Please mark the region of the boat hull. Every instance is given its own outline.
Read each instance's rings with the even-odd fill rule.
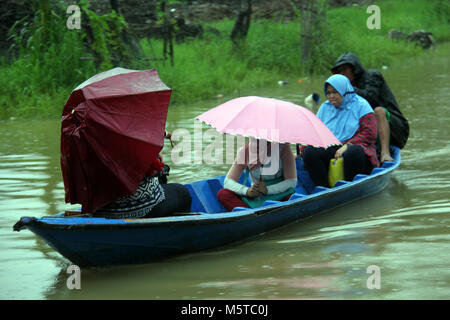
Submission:
[[[396,153],[397,160],[386,168],[375,169],[371,175],[356,177],[355,181],[338,183],[335,188],[318,188],[311,194],[294,194],[290,201],[280,202],[267,201],[263,207],[256,209],[246,209],[242,208],[232,212],[190,214],[183,216],[127,220],[81,217],[65,217],[61,215],[39,218],[22,217],[20,223],[43,239],[58,252],[78,266],[103,266],[108,265],[146,263],[170,256],[206,250],[246,240],[302,219],[372,195],[381,191],[388,185],[392,172],[400,164],[399,152]]]

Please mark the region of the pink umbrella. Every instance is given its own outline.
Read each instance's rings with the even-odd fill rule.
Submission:
[[[198,120],[202,121],[223,133],[242,135],[282,143],[293,143],[316,146],[325,148],[331,145],[342,144],[319,118],[309,110],[305,108],[286,101],[276,99],[252,96],[233,99],[214,108],[196,117]]]

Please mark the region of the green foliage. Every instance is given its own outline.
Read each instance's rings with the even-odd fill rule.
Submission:
[[[41,1],[33,21],[29,23],[22,21],[18,21],[12,28],[10,33],[14,43],[11,49],[16,49],[19,58],[12,64],[17,67],[17,71],[18,80],[27,80],[18,83],[23,89],[22,93],[30,93],[33,89],[40,90],[44,90],[47,88],[58,88],[62,85],[68,85],[72,82],[67,76],[68,72],[81,65],[75,61],[83,51],[80,36],[75,32],[69,31],[66,26],[66,18],[59,13],[49,9],[48,1]]]
[[[318,70],[322,69],[324,67],[322,63],[324,61],[321,57],[325,55],[328,47],[327,26],[327,16],[328,6],[326,0],[319,0],[315,1],[310,1],[304,4],[305,8],[300,12],[301,29],[301,51],[300,55],[302,72],[311,74]]]
[[[227,37],[232,31],[234,20],[225,20],[211,23],[212,26],[220,31],[220,36],[205,32],[203,39],[177,45],[175,52],[175,64],[172,68],[169,63],[156,61],[141,67],[158,69],[161,78],[173,89],[172,102],[178,103],[213,98],[218,94],[235,95],[250,91],[255,88],[271,85],[281,79],[297,79],[306,75],[300,63],[300,36],[301,24],[299,19],[289,22],[276,22],[269,20],[261,20],[253,21],[245,42],[239,49],[233,48]],[[329,75],[329,69],[342,52],[352,51],[358,54],[366,67],[375,68],[400,62],[406,58],[428,53],[412,44],[387,38],[388,31],[393,28],[400,29],[400,23],[390,17],[401,17],[405,8],[395,1],[380,2],[382,25],[382,30],[371,30],[367,28],[366,21],[369,16],[366,11],[367,7],[350,7],[328,10],[324,38],[316,45],[311,61],[312,73],[318,75]],[[432,18],[435,11],[415,11],[407,7],[409,16],[408,29],[403,30],[408,33],[421,28],[422,24]],[[141,43],[145,56],[153,56],[162,50],[162,40],[143,41]],[[411,0],[411,8],[424,9],[421,1]]]
[[[117,14],[113,9],[110,13],[99,16],[96,13],[89,9],[89,4],[87,0],[81,0],[79,4],[81,9],[89,19],[89,25],[92,31],[92,38],[89,42],[94,53],[97,60],[98,58],[98,70],[101,71],[107,70],[113,67],[113,63],[112,60],[120,61],[127,57],[129,53],[127,47],[124,43],[121,38],[122,33],[128,26],[124,18]]]
[[[381,29],[368,29],[366,23],[369,14],[366,12],[367,6],[360,6],[344,8],[337,8],[328,12],[328,40],[327,38],[328,49],[322,58],[329,67],[339,54],[347,51],[351,51],[358,55],[366,67],[379,68],[383,65],[388,65],[394,63],[407,57],[416,56],[425,52],[411,43],[404,41],[392,40],[387,37],[389,31],[394,29],[410,34],[413,30],[424,29],[430,29],[424,25],[428,20],[432,23],[434,18],[424,2],[418,0],[404,1],[396,1],[392,0],[375,3],[380,7],[381,17]]]
[[[14,41],[12,48],[18,57],[9,64],[4,60],[0,62],[0,109],[4,109],[0,113],[16,117],[27,117],[41,115],[55,114],[56,109],[59,114],[65,101],[62,97],[61,90],[67,93],[78,83],[94,72],[92,63],[79,60],[85,53],[80,33],[76,30],[71,31],[67,29],[65,11],[51,10],[47,1],[40,1],[33,21],[28,23],[23,20],[16,23],[10,31],[10,35]]]
[[[54,115],[59,115],[65,102],[73,88],[96,73],[109,69],[113,66],[111,59],[122,60],[130,56],[129,50],[124,44],[121,38],[122,31],[127,27],[125,20],[114,12],[100,16],[88,9],[89,3],[85,0],[80,1],[80,7],[89,19],[93,37],[91,44],[94,51],[100,58],[97,68],[92,61],[82,59],[90,55],[85,48],[86,33],[81,30],[69,30],[66,25],[68,17],[65,12],[65,8],[50,9],[49,1],[36,1],[37,9],[33,20],[27,23],[25,18],[15,23],[10,32],[10,37],[15,41],[11,49],[17,54],[17,59],[8,64],[6,60],[0,61],[0,116],[27,117],[34,117]]]
[[[156,60],[133,60],[134,67],[142,69],[155,68],[164,82],[173,89],[171,103],[182,103],[214,98],[218,95],[233,96],[248,94],[254,89],[263,88],[284,79],[298,79],[306,75],[300,63],[300,18],[290,22],[279,22],[268,20],[253,20],[245,42],[239,49],[233,48],[229,37],[235,21],[226,20],[209,23],[220,33],[210,32],[206,25],[203,38],[176,45],[174,52],[174,67],[168,61]],[[59,116],[63,105],[73,88],[94,74],[110,67],[111,49],[121,52],[120,32],[126,28],[125,22],[114,13],[98,17],[87,11],[95,31],[96,48],[103,58],[103,63],[98,70],[92,61],[80,60],[83,56],[88,55],[83,45],[84,30],[67,30],[65,13],[53,12],[45,6],[45,1],[40,1],[33,23],[17,22],[11,34],[15,41],[15,49],[18,55],[17,59],[11,62],[0,60],[0,117],[36,117]],[[427,1],[413,0],[407,1],[388,0],[377,2],[381,10],[381,30],[368,30],[366,23],[368,17],[367,6],[328,9],[324,35],[321,41],[314,47],[315,52],[310,62],[313,74],[328,76],[330,67],[342,52],[351,51],[356,52],[366,68],[379,68],[383,65],[391,65],[404,62],[405,58],[429,54],[420,48],[401,40],[392,40],[387,37],[389,30],[394,29],[407,33],[420,29],[431,31],[438,42],[450,40],[449,15],[449,2],[445,0],[433,0]],[[140,42],[144,57],[160,59],[164,40],[150,40],[144,39]]]
[[[300,59],[300,24],[296,22],[274,24],[273,22],[266,20],[254,22],[250,30],[246,40],[246,46],[238,53],[242,59],[247,58],[248,62],[250,68],[263,68],[278,73],[298,74],[301,72]]]
[[[196,40],[178,45],[174,53],[175,64],[173,68],[168,61],[154,61],[149,64],[140,66],[144,68],[156,68],[160,76],[167,85],[173,89],[171,103],[192,101],[212,98],[220,94],[224,95],[233,93],[238,94],[246,89],[263,86],[274,79],[278,79],[278,75],[262,68],[250,68],[247,61],[234,54],[231,41],[224,41],[217,38],[206,43],[200,40]],[[146,56],[154,52],[162,52],[163,40],[152,41],[142,40],[141,45]],[[232,21],[228,26],[232,27]]]

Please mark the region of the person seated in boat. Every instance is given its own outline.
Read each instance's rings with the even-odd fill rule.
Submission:
[[[169,216],[176,212],[190,212],[191,204],[192,199],[188,190],[184,185],[176,183],[163,183],[164,179],[160,179],[164,176],[163,172],[165,167],[161,155],[158,155],[150,167],[134,194],[124,196],[94,212],[94,216],[99,217],[123,219],[134,218],[143,218]]]
[[[356,94],[348,78],[340,74],[336,74],[328,78],[324,84],[325,95],[329,99],[323,103],[319,109],[317,115],[324,123],[329,128],[342,144],[337,146],[331,146],[325,149],[311,146],[304,147],[300,150],[303,158],[305,168],[309,173],[315,185],[318,186],[329,187],[328,174],[330,159],[343,157],[344,161],[344,179],[351,182],[357,174],[369,174],[374,167],[379,167],[379,161],[377,156],[375,144],[377,137],[377,120],[375,114],[370,105],[365,99]]]
[[[297,174],[294,156],[288,144],[271,143],[265,140],[258,140],[251,138],[250,142],[239,150],[235,161],[228,173],[224,182],[224,188],[218,191],[217,197],[227,210],[231,211],[236,207],[242,207],[253,208],[261,206],[265,200],[288,200],[297,184]],[[246,174],[243,184],[237,182],[245,170]],[[249,175],[251,179],[251,187],[245,185]]]
[[[367,100],[370,104],[374,111],[377,119],[378,127],[378,141],[376,145],[379,149],[380,162],[393,161],[389,146],[394,145],[403,148],[407,141],[409,134],[409,126],[408,121],[401,112],[398,104],[390,88],[380,72],[374,69],[366,70],[363,67],[358,57],[353,52],[346,52],[339,57],[334,65],[331,69],[331,73],[345,75],[350,81],[355,90],[355,93]]]

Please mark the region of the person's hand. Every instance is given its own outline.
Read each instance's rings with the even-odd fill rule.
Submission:
[[[391,156],[389,152],[385,153],[381,153],[380,162],[382,163],[386,161],[394,161],[394,160]]]
[[[259,190],[260,186],[259,187],[260,183],[258,182],[249,187],[247,191],[246,196],[250,198],[255,198],[261,195],[262,194]]]
[[[268,192],[267,187],[262,179],[257,183],[258,190],[261,194],[266,195]]]
[[[349,145],[345,144],[337,150],[334,157],[337,159],[343,156],[343,155],[347,150],[348,146]]]
[[[170,132],[166,131],[165,132],[164,138],[168,139],[170,142],[172,149],[174,146],[172,139],[171,140],[172,134]]]

